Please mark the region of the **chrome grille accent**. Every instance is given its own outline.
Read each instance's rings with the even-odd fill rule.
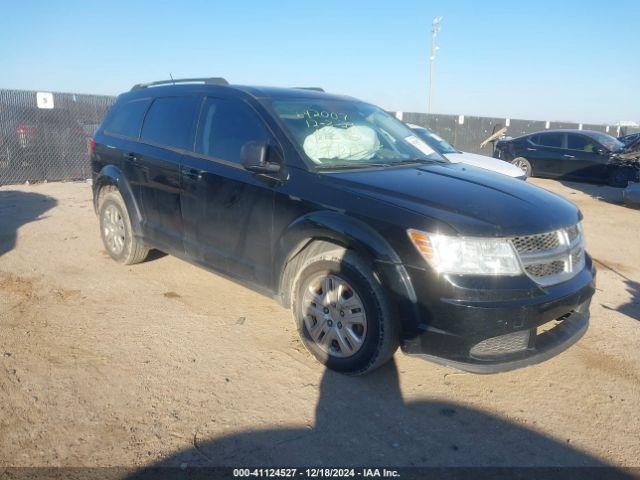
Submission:
[[[518,253],[520,260],[527,275],[541,285],[546,286],[556,284],[570,279],[583,269],[585,260],[583,235],[580,223],[573,226],[555,231],[535,235],[515,237],[511,239],[512,244]]]
[[[563,272],[565,264],[563,261],[554,261],[550,263],[534,264],[526,266],[525,269],[531,276],[538,277],[542,277],[559,274]]]
[[[519,237],[512,238],[513,245],[519,253],[536,252],[541,250],[545,250],[558,247],[560,242],[556,231],[544,234]]]
[[[577,224],[573,226],[568,228],[567,227],[566,231],[570,242],[572,242],[581,234],[580,229]]]

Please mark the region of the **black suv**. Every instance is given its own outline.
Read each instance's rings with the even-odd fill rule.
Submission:
[[[501,140],[496,143],[493,156],[510,162],[522,169],[529,176],[535,176],[606,183],[616,187],[625,187],[629,181],[636,181],[640,164],[633,158],[627,158],[625,145],[619,140],[607,134],[595,131],[585,130],[559,129],[533,133],[511,139]]]
[[[191,79],[138,85],[118,97],[92,141],[93,193],[104,245],[113,259],[129,265],[144,260],[150,247],[165,251],[238,280],[290,307],[301,337],[312,354],[329,368],[352,374],[365,373],[385,363],[400,345],[404,351],[465,370],[485,373],[517,368],[550,358],[578,340],[587,329],[595,273],[590,257],[585,253],[580,212],[572,203],[535,186],[481,169],[447,162],[414,135],[410,129],[379,108],[348,97],[327,94],[317,89],[286,89],[229,85],[222,79]]]

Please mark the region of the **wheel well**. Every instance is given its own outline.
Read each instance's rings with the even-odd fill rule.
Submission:
[[[102,199],[106,194],[112,191],[118,190],[117,186],[113,180],[108,178],[103,178],[105,179],[101,179],[100,183],[95,186],[94,191],[94,199],[93,204],[95,213],[99,215],[99,210]]]
[[[290,308],[291,304],[291,287],[295,276],[302,264],[309,258],[334,249],[339,248],[353,251],[367,260],[373,260],[370,254],[367,252],[349,245],[338,242],[321,238],[310,238],[299,243],[289,254],[280,272],[278,287],[278,298],[281,304],[286,308]],[[374,274],[377,278],[378,274],[374,271]]]
[[[116,185],[112,183],[103,183],[99,188],[97,193],[96,198],[97,207],[99,207],[103,197],[107,194],[113,191],[118,191],[118,189]]]

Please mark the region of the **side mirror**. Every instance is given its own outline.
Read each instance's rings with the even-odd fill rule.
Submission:
[[[595,153],[597,153],[599,155],[605,155],[607,153],[605,149],[601,147],[596,147],[595,149]]]
[[[241,161],[244,168],[249,171],[256,173],[275,173],[280,171],[280,163],[273,163],[268,161],[270,145],[266,142],[256,141],[251,141],[242,146],[240,157]]]

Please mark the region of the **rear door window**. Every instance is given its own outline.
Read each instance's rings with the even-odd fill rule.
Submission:
[[[114,111],[108,118],[104,127],[105,132],[138,139],[143,118],[151,99],[145,99],[132,101],[116,106]]]
[[[539,145],[541,145],[549,147],[562,148],[564,133],[544,133],[539,136]]]
[[[207,98],[204,103],[199,124],[199,130],[196,142],[195,152],[208,156],[235,163],[240,163],[240,153],[243,146],[250,141],[269,141],[271,137],[266,127],[253,109],[246,104],[239,100],[232,100],[212,98]]]
[[[191,150],[192,144],[192,134],[195,117],[197,99],[193,96],[186,96],[182,97],[161,97],[154,100],[144,120],[141,135],[141,140],[162,146]]]

